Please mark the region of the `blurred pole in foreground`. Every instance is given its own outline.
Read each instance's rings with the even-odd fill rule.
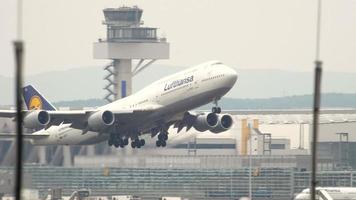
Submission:
[[[316,198],[316,190],[317,182],[316,178],[317,164],[317,150],[318,136],[319,120],[321,92],[321,86],[322,66],[322,62],[319,58],[320,54],[320,41],[321,13],[321,0],[318,0],[317,9],[317,20],[316,43],[316,52],[315,69],[314,86],[314,90],[313,113],[313,117],[312,148],[312,164],[311,187],[310,192],[311,196],[311,200],[315,200]]]
[[[313,116],[313,134],[312,139],[313,137],[312,146],[312,168],[311,189],[311,199],[314,200],[316,199],[316,193],[315,189],[317,185],[316,175],[317,167],[317,151],[318,131],[319,122],[320,102],[320,94],[321,84],[322,66],[322,62],[320,61],[316,61],[315,64],[316,64],[315,71],[314,93],[314,97]]]
[[[22,138],[23,128],[22,124],[23,124],[22,101],[21,95],[22,83],[22,77],[23,55],[23,42],[19,40],[14,42],[15,53],[16,69],[16,94],[16,107],[17,111],[16,118],[17,135],[16,140],[16,169],[15,190],[15,194],[16,200],[20,200],[21,198],[22,175],[22,150],[23,142]]]
[[[22,0],[17,0],[17,39],[14,43],[15,63],[15,78],[16,76],[15,82],[16,108],[17,112],[16,119],[17,134],[16,141],[16,160],[15,181],[15,196],[16,200],[21,200],[22,176],[22,155],[23,137],[22,139],[23,127],[22,98],[21,99],[22,81],[23,57],[24,47],[22,39],[22,16],[23,4]]]

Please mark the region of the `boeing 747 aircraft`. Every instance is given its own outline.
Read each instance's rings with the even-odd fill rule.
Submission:
[[[219,133],[227,130],[233,125],[232,116],[225,114],[221,114],[221,109],[216,102],[233,87],[237,79],[236,71],[218,61],[211,61],[182,71],[161,79],[151,84],[132,95],[92,110],[81,110],[59,111],[31,86],[24,87],[24,99],[28,109],[24,113],[24,127],[40,130],[31,134],[26,134],[24,138],[29,138],[36,145],[82,145],[98,143],[107,140],[110,146],[121,147],[128,145],[130,139],[132,148],[139,148],[145,144],[145,140],[139,138],[144,134],[149,134],[153,137],[157,136],[156,147],[165,147],[168,136],[168,128],[173,125],[179,133],[185,127],[187,131],[193,127],[200,132],[208,131]],[[214,101],[215,105],[210,113],[195,113],[190,110],[206,104]],[[1,110],[0,117],[14,118],[17,111],[11,110]],[[9,135],[0,135],[4,137]]]

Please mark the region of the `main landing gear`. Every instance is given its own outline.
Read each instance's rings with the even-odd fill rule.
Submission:
[[[213,102],[215,106],[213,107],[212,108],[212,113],[220,114],[221,112],[221,107],[218,106],[218,99],[214,99],[214,102]]]
[[[116,135],[112,134],[111,134],[109,139],[108,141],[108,145],[111,146],[115,146],[116,148],[120,147],[122,148],[126,146],[127,144],[128,146],[128,138],[122,138]]]
[[[158,136],[158,140],[156,142],[156,146],[159,147],[164,147],[166,146],[166,142],[168,139],[168,132],[166,131],[162,131]]]
[[[135,139],[131,141],[131,147],[134,148],[140,148],[145,145],[145,141],[146,140],[142,139],[136,138],[138,139]]]

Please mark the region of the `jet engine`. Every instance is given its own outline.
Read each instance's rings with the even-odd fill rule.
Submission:
[[[218,117],[218,123],[216,127],[210,130],[210,131],[214,133],[218,133],[223,132],[230,129],[233,123],[233,120],[231,116],[227,114],[219,114]]]
[[[207,113],[209,114],[205,114],[197,116],[196,120],[193,126],[195,129],[201,132],[215,128],[218,124],[218,116],[214,113]]]
[[[35,110],[26,114],[26,115],[23,120],[24,124],[24,127],[27,128],[33,129],[42,127],[46,125],[50,122],[50,117],[47,111],[39,110]]]
[[[88,119],[88,125],[91,130],[95,131],[99,131],[113,124],[115,120],[115,118],[114,114],[110,111],[106,111],[102,110],[104,111],[98,111],[90,115]]]

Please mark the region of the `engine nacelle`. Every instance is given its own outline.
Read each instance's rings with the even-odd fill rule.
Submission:
[[[26,114],[26,115],[23,120],[25,129],[26,128],[33,129],[40,128],[46,125],[50,122],[50,117],[47,111],[41,110],[33,110]]]
[[[95,131],[99,131],[113,124],[115,120],[115,118],[114,114],[110,111],[106,111],[102,110],[104,111],[98,111],[90,115],[88,119],[88,125],[91,130]]]
[[[207,113],[209,114],[200,115],[197,117],[195,122],[193,126],[195,129],[201,132],[215,128],[218,124],[218,116],[214,113]]]
[[[218,133],[223,132],[230,129],[232,127],[233,121],[232,117],[230,115],[226,114],[219,114],[218,117],[218,125],[214,128],[210,130],[210,131],[214,133]]]

